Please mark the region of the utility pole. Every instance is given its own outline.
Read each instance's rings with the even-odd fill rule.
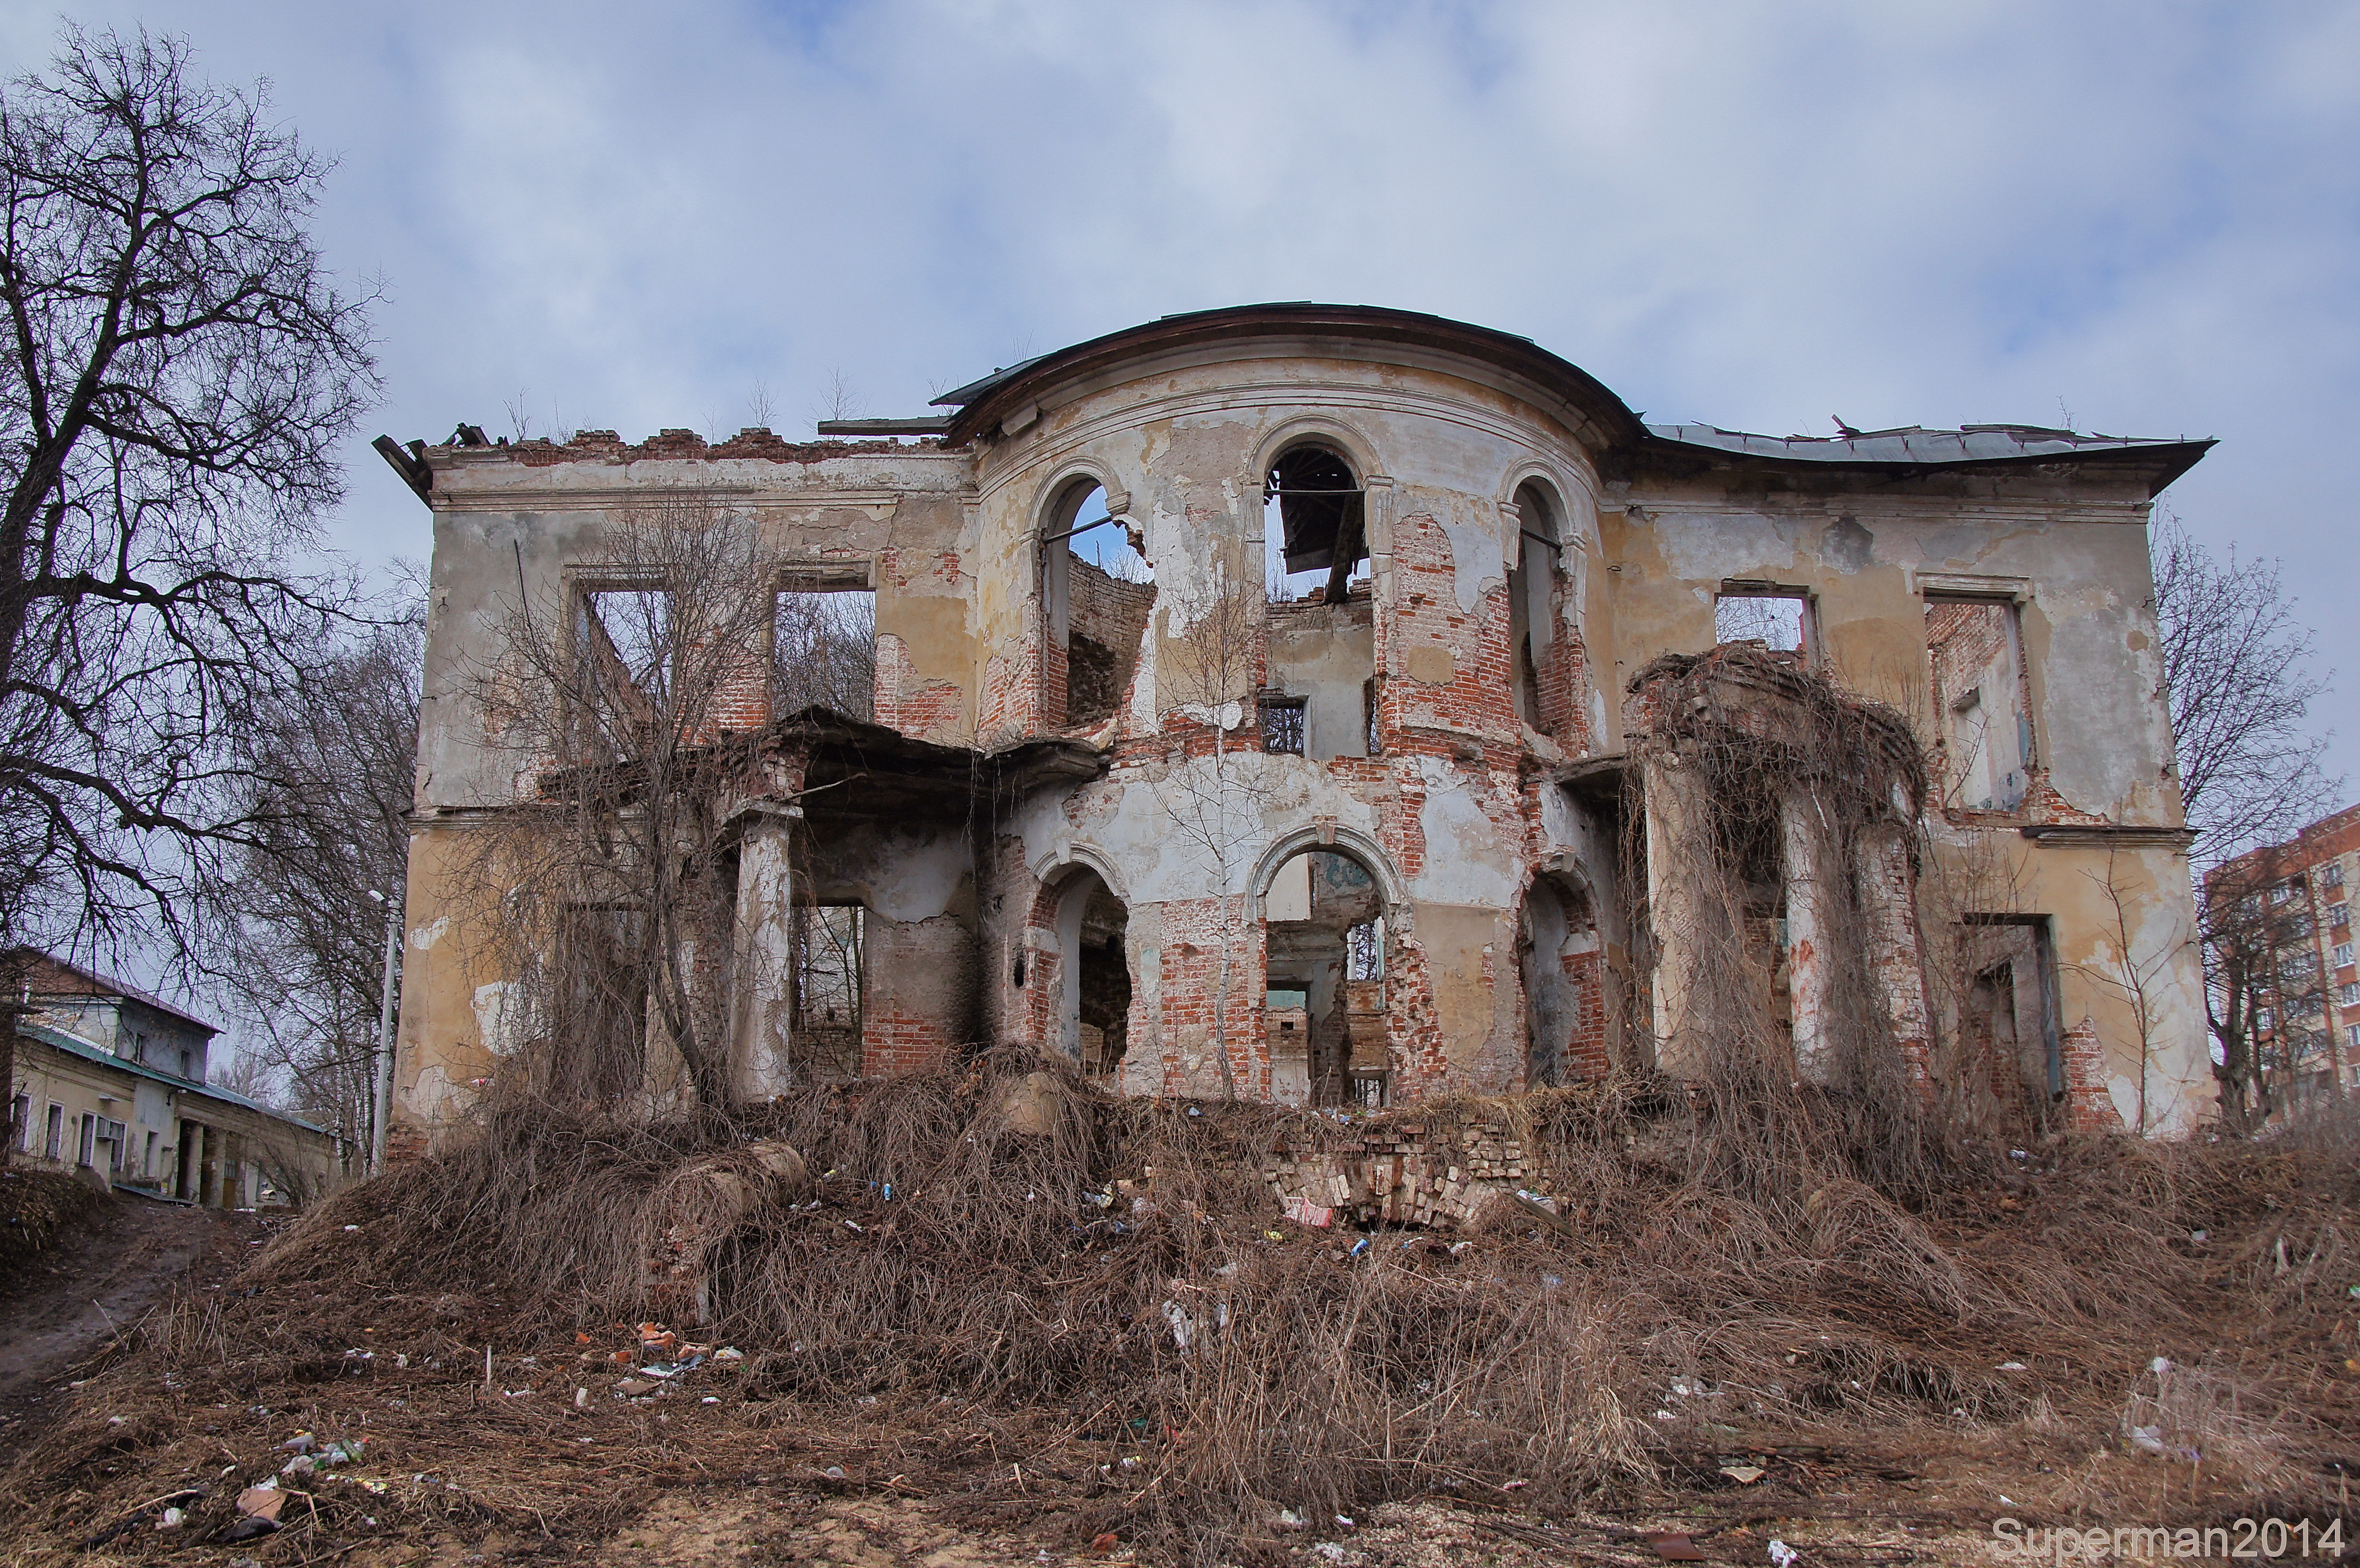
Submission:
[[[368,897],[387,906],[387,922],[380,1020],[377,1051],[373,1058],[373,1088],[371,1141],[368,1163],[369,1175],[381,1174],[385,1166],[394,1069],[392,1029],[395,1002],[395,975],[402,910],[399,901],[388,899],[384,894],[372,888]]]

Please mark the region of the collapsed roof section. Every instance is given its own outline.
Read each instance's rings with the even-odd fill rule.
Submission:
[[[814,705],[776,720],[759,732],[730,735],[694,750],[678,771],[683,778],[723,778],[746,771],[766,758],[792,757],[802,762],[798,804],[814,822],[962,822],[977,804],[996,803],[1003,809],[1045,785],[1076,783],[1096,778],[1107,768],[1106,754],[1081,741],[1055,736],[1029,739],[992,750],[932,743]],[[541,776],[541,797],[554,799],[587,792],[625,802],[645,786],[645,764],[634,763],[557,769]]]

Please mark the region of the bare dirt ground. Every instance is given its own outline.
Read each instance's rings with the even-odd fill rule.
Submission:
[[[75,1366],[170,1299],[175,1290],[217,1289],[249,1260],[264,1241],[264,1226],[253,1217],[120,1194],[102,1203],[87,1225],[39,1255],[17,1278],[0,1284],[0,1445],[21,1442],[59,1409],[58,1393],[71,1380]]]

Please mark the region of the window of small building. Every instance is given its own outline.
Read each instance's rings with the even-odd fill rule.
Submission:
[[[1372,676],[1363,683],[1362,699],[1365,755],[1371,758],[1382,756],[1382,734],[1381,687],[1379,680]]]
[[[1262,750],[1267,754],[1301,756],[1306,754],[1307,704],[1305,699],[1265,695],[1259,702]]]
[[[1806,590],[1726,584],[1715,603],[1715,644],[1759,641],[1771,651],[1795,653],[1808,659],[1813,655],[1810,598]]]
[[[1318,599],[1332,604],[1344,602],[1353,583],[1366,577],[1370,567],[1365,521],[1365,493],[1350,464],[1331,448],[1314,442],[1290,447],[1276,459],[1265,477],[1265,562],[1268,593],[1273,604]]]
[[[34,1133],[31,1118],[31,1099],[28,1094],[14,1094],[11,1104],[11,1124],[16,1135],[17,1149],[29,1153],[33,1146]]]
[[[771,621],[770,701],[772,713],[782,718],[815,706],[854,720],[873,717],[876,658],[876,594],[864,575],[795,572],[786,577],[776,593]]]
[[[2034,761],[2034,739],[2017,607],[2009,600],[1928,596],[1925,610],[1933,706],[1946,803],[1957,811],[2015,811],[2020,808],[2028,791],[2028,771]]]
[[[2330,887],[2340,887],[2344,886],[2344,869],[2341,862],[2330,862],[2322,869],[2322,880],[2323,885]]]
[[[53,1103],[48,1105],[44,1144],[44,1157],[54,1161],[62,1159],[64,1107],[60,1105]]]

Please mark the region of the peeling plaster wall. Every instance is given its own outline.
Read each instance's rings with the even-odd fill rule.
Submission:
[[[1044,388],[1038,412],[964,449],[801,450],[794,459],[593,452],[559,463],[476,448],[433,451],[437,534],[411,915],[412,931],[464,924],[464,899],[430,889],[469,812],[508,800],[534,761],[502,751],[461,686],[489,651],[519,586],[545,606],[635,490],[686,486],[748,507],[783,549],[866,565],[878,589],[878,720],[916,736],[993,746],[1062,724],[1067,691],[1041,595],[1041,553],[1054,499],[1087,478],[1141,538],[1157,585],[1123,712],[1087,728],[1109,760],[1102,779],[995,806],[964,834],[846,839],[810,870],[869,901],[896,974],[877,978],[873,1063],[916,1066],[966,1037],[1046,1040],[1059,952],[1048,924],[1066,866],[1088,865],[1124,904],[1131,997],[1120,1082],[1129,1093],[1216,1093],[1212,985],[1229,951],[1224,1030],[1240,1094],[1269,1094],[1258,898],[1287,846],[1325,845],[1368,865],[1386,899],[1388,1042],[1393,1097],[1518,1087],[1526,1060],[1524,983],[1515,943],[1524,891],[1544,872],[1584,887],[1603,970],[1629,975],[1615,811],[1557,782],[1579,761],[1620,755],[1628,679],[1657,654],[1710,647],[1715,593],[1725,581],[1773,582],[1813,595],[1819,656],[1839,682],[1926,721],[1925,593],[1989,592],[2018,605],[2034,718],[2038,785],[2021,817],[1942,823],[1935,854],[1960,878],[2002,846],[2007,911],[2053,919],[2068,1026],[2090,1019],[2115,1104],[2142,1060],[2120,989],[2102,978],[2122,948],[2103,848],[2037,846],[2016,830],[2029,822],[2174,830],[2181,822],[2158,671],[2142,489],[2060,463],[1961,473],[1763,474],[1699,462],[1682,476],[1601,477],[1595,429],[1501,370],[1437,353],[1381,363],[1346,343],[1261,339],[1230,354],[1195,346]],[[1263,680],[1314,699],[1311,757],[1231,757],[1245,779],[1212,848],[1175,831],[1176,806],[1205,792],[1207,710],[1179,675],[1191,614],[1223,584],[1259,588],[1264,561],[1262,474],[1280,450],[1306,438],[1333,446],[1363,481],[1372,589],[1364,627],[1327,640],[1288,628],[1233,692],[1231,747],[1252,746],[1251,689]],[[2149,1125],[2184,1129],[2210,1101],[2198,996],[2184,862],[2153,843],[2110,856],[2150,996],[2146,1081]],[[451,1116],[448,1091],[486,1066],[472,998],[493,982],[442,941],[413,951],[403,1019],[404,1116],[422,1125]],[[1541,734],[1517,718],[1508,567],[1522,558],[1547,634]],[[1546,492],[1561,550],[1529,546],[1511,501],[1528,482]],[[1381,756],[1360,757],[1360,681],[1377,678]],[[1643,1063],[1612,1008],[1598,1060]]]

